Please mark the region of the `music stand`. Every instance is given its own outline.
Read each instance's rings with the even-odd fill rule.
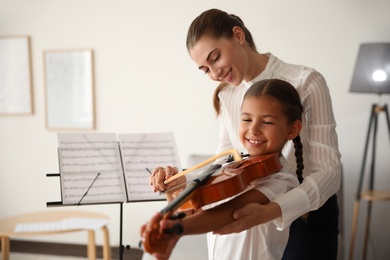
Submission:
[[[47,206],[74,206],[108,204],[120,204],[120,232],[119,259],[123,259],[123,253],[125,249],[130,249],[129,245],[123,245],[123,203],[154,201],[166,201],[165,197],[153,193],[149,186],[150,170],[158,166],[159,160],[170,163],[175,166],[180,164],[173,132],[164,132],[162,133],[127,134],[103,133],[58,133],[58,156],[60,173],[47,174],[48,177],[60,176],[61,201],[53,202],[47,202]],[[143,187],[148,188],[148,192],[144,191]]]
[[[378,117],[381,112],[384,112],[386,119],[390,138],[390,124],[389,113],[387,104],[381,105],[380,102],[372,104],[362,164],[359,181],[354,205],[351,241],[349,259],[353,259],[354,245],[358,219],[360,199],[364,199],[368,201],[363,254],[363,259],[366,258],[368,238],[369,228],[371,218],[372,200],[390,200],[390,192],[379,192],[374,190],[374,182],[377,133],[378,125]],[[380,98],[382,94],[390,93],[390,43],[366,43],[360,45],[358,56],[355,67],[351,85],[350,92],[365,93],[371,93],[378,94]],[[369,173],[368,192],[362,192],[362,189],[368,151],[371,138],[372,136],[372,152],[371,163]]]

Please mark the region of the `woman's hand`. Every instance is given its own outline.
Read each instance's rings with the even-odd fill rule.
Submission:
[[[250,203],[241,208],[234,211],[233,214],[233,221],[229,224],[218,230],[214,231],[214,234],[218,234],[222,235],[225,234],[238,233],[244,230],[249,229],[260,224],[266,223],[272,220],[282,216],[281,210],[278,204],[274,202],[269,203],[264,205],[256,203]]]

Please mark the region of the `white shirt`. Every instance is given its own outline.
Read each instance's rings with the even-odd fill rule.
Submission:
[[[225,235],[214,235],[211,233],[207,233],[208,251],[209,260],[251,260],[256,259],[269,260],[273,259],[278,260],[282,258],[284,250],[288,242],[289,228],[282,231],[277,230],[274,222],[269,222],[264,224],[255,226],[250,229],[237,233]],[[263,193],[269,200],[273,200],[295,187],[299,184],[295,171],[291,170],[285,158],[281,155],[280,160],[283,167],[279,172],[256,180],[251,183],[253,185],[247,189],[256,189]],[[221,203],[214,203],[213,206]]]
[[[309,211],[315,210],[322,206],[330,196],[336,193],[340,186],[341,176],[341,166],[336,127],[329,90],[326,82],[322,75],[314,69],[299,65],[294,65],[285,63],[269,53],[269,59],[264,71],[250,82],[244,82],[238,86],[229,86],[219,93],[221,103],[219,143],[217,153],[233,148],[245,153],[245,149],[239,139],[238,131],[240,120],[240,112],[242,100],[246,91],[253,83],[264,79],[277,78],[291,83],[299,93],[304,110],[302,130],[300,134],[303,146],[304,170],[303,174],[305,178],[302,184],[274,200],[281,207],[282,217],[273,221],[281,231],[289,226],[294,220]],[[292,169],[296,168],[293,143],[289,141],[284,148],[283,153]]]

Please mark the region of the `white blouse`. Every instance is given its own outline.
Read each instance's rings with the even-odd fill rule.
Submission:
[[[282,217],[273,221],[280,231],[287,227],[296,219],[307,212],[318,209],[326,202],[328,198],[337,192],[340,186],[341,176],[341,155],[338,149],[338,142],[331,98],[327,84],[323,76],[314,69],[299,65],[287,64],[268,52],[269,59],[264,71],[250,82],[244,82],[238,86],[229,86],[219,93],[221,105],[221,112],[219,117],[220,127],[219,143],[217,153],[233,148],[245,153],[246,151],[239,139],[238,131],[240,120],[240,110],[243,97],[247,89],[254,83],[263,79],[276,78],[289,82],[296,88],[300,96],[304,110],[302,130],[300,134],[303,147],[304,169],[303,173],[304,179],[302,184],[274,200],[282,208]],[[292,169],[296,168],[293,142],[289,141],[283,149],[283,153]]]

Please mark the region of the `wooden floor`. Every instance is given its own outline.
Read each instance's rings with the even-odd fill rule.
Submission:
[[[44,255],[38,254],[18,253],[12,253],[11,251],[10,256],[10,260],[83,260],[88,258],[82,257],[78,257],[64,256]],[[97,258],[97,260],[101,260],[101,258]],[[1,255],[0,258],[1,260]]]
[[[88,260],[88,258],[87,257],[77,256],[61,256],[53,255],[39,254],[21,253],[15,252],[11,252],[10,255],[10,260]],[[137,258],[133,258],[135,257],[133,256],[129,258],[128,255],[123,257],[123,259],[142,259],[142,256],[137,256]],[[117,256],[113,256],[112,259],[114,260],[120,258]],[[96,258],[96,260],[104,260],[101,258]],[[1,253],[0,256],[0,260],[3,260],[1,256]]]
[[[87,250],[86,245],[70,244],[52,243],[32,241],[15,240],[11,240],[10,247],[10,260],[83,260],[87,260]],[[114,260],[118,259],[135,260],[141,260],[143,254],[142,250],[135,248],[125,248],[124,247],[121,258],[119,254],[119,248],[113,247],[111,249],[111,259]],[[103,258],[101,246],[97,246],[97,260],[101,260]],[[2,260],[0,253],[0,260]]]

